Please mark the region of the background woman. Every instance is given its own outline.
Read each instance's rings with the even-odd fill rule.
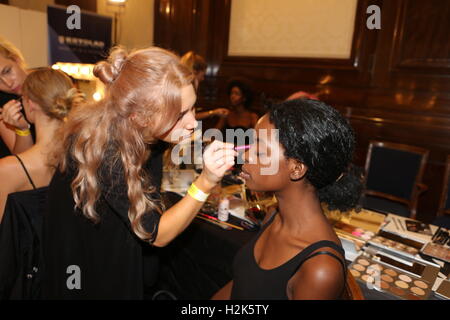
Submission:
[[[62,72],[46,68],[40,68],[30,73],[23,84],[22,93],[22,98],[26,115],[30,122],[36,126],[36,143],[30,148],[14,156],[10,156],[0,159],[0,181],[9,181],[0,185],[0,222],[3,214],[5,204],[8,194],[15,192],[39,188],[48,185],[54,172],[54,165],[49,157],[55,145],[56,133],[63,123],[64,119],[74,104],[79,103],[82,99],[80,94],[73,88],[73,84],[69,77]]]
[[[198,92],[198,88],[200,84],[205,78],[206,71],[207,67],[207,64],[204,58],[200,55],[192,51],[188,51],[181,59],[181,62],[191,69],[194,75],[194,79],[193,83],[195,91]],[[217,108],[215,109],[196,113],[196,120],[202,120],[214,116],[225,117],[229,114],[229,110],[225,108]]]
[[[44,213],[47,196],[48,186],[55,169],[54,159],[51,155],[57,138],[57,133],[61,127],[64,119],[72,107],[84,101],[82,95],[77,92],[68,76],[62,72],[46,68],[42,68],[30,73],[23,84],[23,102],[26,116],[36,127],[36,144],[27,150],[14,156],[10,156],[0,159],[0,181],[9,181],[0,185],[0,261],[7,262],[0,264],[0,299],[34,299],[39,298],[40,286],[40,248],[42,217]]]
[[[30,130],[30,126],[24,117],[21,111],[23,107],[20,102],[20,97],[22,94],[23,83],[27,75],[26,66],[22,55],[16,47],[8,41],[0,37],[0,138],[0,158],[15,153],[21,152],[32,146],[33,142]]]
[[[227,87],[227,91],[230,102],[230,112],[227,118],[221,119],[217,125],[218,129],[222,130],[231,129],[241,129],[246,130],[254,127],[258,119],[258,115],[250,109],[252,105],[253,97],[253,93],[250,87],[245,82],[238,80],[232,80]]]

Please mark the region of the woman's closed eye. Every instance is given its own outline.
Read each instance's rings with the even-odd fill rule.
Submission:
[[[192,108],[181,113],[180,114],[177,120],[178,121],[180,121],[187,113],[192,112],[193,112],[193,113],[195,117],[195,107],[193,106]]]
[[[11,69],[12,68],[8,67],[2,70],[2,75],[6,75],[10,73]]]

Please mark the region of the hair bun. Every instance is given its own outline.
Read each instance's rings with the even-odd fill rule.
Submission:
[[[106,61],[102,61],[96,64],[93,71],[94,75],[100,79],[104,84],[111,84],[116,80],[119,75],[126,60],[128,55],[125,49],[120,47],[117,47],[112,49],[108,58]]]
[[[62,120],[66,117],[73,106],[77,106],[85,101],[85,95],[75,88],[70,88],[64,96],[56,97],[53,106],[51,110],[52,115],[58,119]]]

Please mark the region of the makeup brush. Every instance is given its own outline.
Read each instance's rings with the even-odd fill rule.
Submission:
[[[247,150],[252,146],[248,145],[240,145],[242,146],[237,146],[233,149],[236,151],[245,150]]]
[[[242,145],[234,147],[234,150],[237,151],[246,150],[250,149],[251,145]],[[205,143],[202,143],[202,153],[204,153],[205,149],[210,145],[209,141],[208,143],[203,142]]]

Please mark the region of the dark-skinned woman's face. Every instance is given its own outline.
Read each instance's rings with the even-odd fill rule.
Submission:
[[[235,86],[231,88],[230,95],[230,101],[232,106],[237,106],[244,103],[245,99],[243,94],[240,88],[236,86]]]
[[[278,141],[278,131],[270,121],[268,114],[260,118],[255,127],[255,137],[254,142],[244,155],[244,163],[242,170],[241,177],[245,179],[246,185],[249,189],[256,191],[278,191],[283,189],[290,181],[291,169],[290,160],[286,159],[284,155],[284,149]]]

